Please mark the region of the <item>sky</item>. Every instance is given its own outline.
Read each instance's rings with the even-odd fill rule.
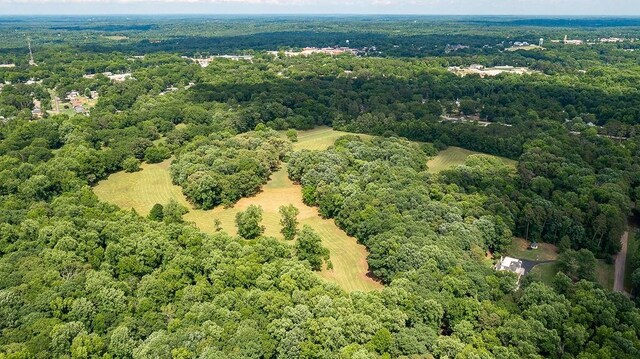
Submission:
[[[67,14],[73,15],[94,14],[411,14],[454,15],[589,15],[640,16],[640,0],[346,0],[163,0],[0,0],[0,15],[44,15]]]

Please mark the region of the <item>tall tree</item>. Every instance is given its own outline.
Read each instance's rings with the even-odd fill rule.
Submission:
[[[279,212],[281,216],[280,223],[282,227],[281,232],[286,240],[293,240],[295,237],[298,231],[297,227],[298,225],[297,217],[299,213],[299,211],[296,207],[291,204],[279,207]]]
[[[318,271],[322,269],[323,262],[328,262],[329,258],[329,250],[322,246],[322,241],[319,235],[315,233],[311,227],[307,225],[304,225],[298,236],[298,239],[295,245],[295,249],[298,259],[308,261],[313,270]]]
[[[265,227],[261,224],[263,212],[262,207],[254,205],[250,205],[245,211],[240,212],[236,214],[235,220],[239,235],[246,239],[254,239],[260,236],[264,233]]]

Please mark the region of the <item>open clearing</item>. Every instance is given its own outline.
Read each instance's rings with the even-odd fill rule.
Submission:
[[[338,131],[326,126],[322,126],[310,130],[298,132],[298,142],[294,143],[293,146],[294,151],[298,151],[303,149],[312,150],[324,150],[333,145],[337,139],[345,135],[353,135],[353,133]],[[370,138],[370,135],[356,134],[362,138]]]
[[[559,269],[556,261],[558,258],[558,249],[555,245],[547,243],[538,243],[539,247],[535,250],[528,250],[529,242],[522,238],[514,238],[512,243],[505,252],[506,255],[521,259],[533,261],[555,261],[553,262],[539,264],[532,269],[529,275],[547,284],[551,285],[554,278]],[[596,279],[599,284],[608,289],[613,289],[615,268],[613,264],[609,264],[602,260],[598,260],[596,266]]]
[[[510,52],[522,50],[523,51],[542,50],[546,50],[546,49],[540,46],[536,45],[528,45],[524,46],[515,46],[507,48],[505,50]]]
[[[285,165],[271,176],[270,180],[256,196],[241,199],[233,208],[219,207],[206,211],[196,209],[185,199],[180,187],[172,184],[168,169],[171,159],[158,164],[142,164],[141,171],[134,173],[119,172],[112,175],[106,180],[100,182],[93,190],[101,200],[120,206],[124,209],[132,208],[142,215],[147,215],[155,203],[167,203],[172,198],[191,209],[183,218],[187,221],[192,222],[205,233],[215,233],[214,219],[220,219],[223,230],[232,235],[236,235],[235,214],[252,204],[261,205],[264,211],[262,224],[266,227],[265,235],[281,238],[278,209],[282,205],[293,204],[301,211],[298,217],[301,227],[304,223],[310,226],[322,237],[323,245],[329,249],[334,270],[324,270],[318,275],[337,284],[346,291],[367,291],[383,288],[380,283],[367,276],[368,266],[366,261],[367,251],[365,247],[339,229],[332,220],[324,219],[319,216],[316,208],[305,205],[302,201],[301,186],[293,184],[288,178]],[[324,128],[301,133],[296,148],[324,149],[331,145],[335,139],[347,133]]]
[[[545,263],[535,266],[528,275],[530,275],[546,284],[551,285],[553,284],[553,280],[559,271],[557,262],[548,262],[550,263]],[[613,264],[607,264],[602,260],[598,260],[596,266],[596,280],[600,285],[609,290],[613,290],[615,268]]]
[[[546,263],[540,264],[534,267],[528,275],[530,275],[534,278],[541,281],[546,284],[551,285],[555,276],[558,272],[557,263],[553,262],[549,262],[551,263]]]
[[[538,243],[538,249],[533,250],[529,248],[529,242],[522,238],[514,238],[510,246],[506,249],[505,254],[512,257],[532,261],[547,261],[556,260],[558,256],[558,250],[556,246],[548,243]]]
[[[120,41],[129,39],[129,37],[128,36],[118,35],[107,35],[105,36],[102,37],[109,40],[117,41]]]
[[[597,282],[605,288],[609,290],[614,290],[615,270],[615,265],[607,263],[603,260],[597,260],[596,273]]]
[[[464,164],[464,160],[471,155],[478,154],[484,154],[456,147],[451,146],[440,152],[434,157],[427,162],[428,172],[433,173],[438,173],[456,166]],[[517,161],[501,157],[498,157],[507,165],[515,168]]]
[[[266,235],[281,238],[278,208],[283,205],[292,204],[300,210],[299,219],[300,225],[306,224],[312,227],[323,239],[323,243],[330,251],[330,256],[334,269],[320,272],[320,276],[337,284],[347,291],[366,291],[380,288],[383,286],[368,276],[367,251],[365,247],[357,243],[356,239],[348,236],[336,226],[334,222],[320,217],[316,208],[305,205],[302,201],[301,187],[292,183],[287,176],[285,165],[271,176],[270,180],[256,196],[242,199],[231,208],[218,207],[207,211],[196,209],[188,202],[179,186],[173,185],[168,171],[171,159],[161,163],[141,165],[141,171],[134,173],[121,172],[113,174],[96,186],[93,190],[101,200],[117,205],[124,209],[134,208],[140,215],[147,215],[155,203],[167,204],[172,198],[191,210],[184,217],[186,221],[192,222],[205,233],[215,233],[215,219],[220,220],[222,229],[232,235],[236,235],[235,214],[252,204],[261,205],[264,211],[262,224],[266,227]],[[334,130],[328,127],[320,127],[316,129],[298,132],[298,142],[294,143],[294,149],[324,150],[333,145],[336,139],[349,133]],[[434,160],[441,161],[440,169],[463,163],[465,158],[474,152],[453,147],[440,153]],[[362,137],[372,137],[365,135],[358,135]]]

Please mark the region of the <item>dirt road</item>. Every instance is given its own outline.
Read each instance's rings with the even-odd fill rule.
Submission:
[[[614,291],[624,292],[624,282],[626,263],[627,255],[628,235],[628,231],[625,231],[621,238],[621,250],[617,255],[615,261],[615,272],[614,287]]]

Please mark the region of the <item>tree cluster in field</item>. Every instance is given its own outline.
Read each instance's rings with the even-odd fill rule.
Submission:
[[[482,194],[467,195],[454,186],[441,182],[436,178],[426,173],[426,156],[420,145],[396,138],[363,140],[353,136],[339,138],[332,149],[324,152],[303,151],[294,153],[289,161],[288,168],[290,178],[302,185],[303,199],[307,204],[317,206],[321,216],[332,218],[348,234],[354,236],[370,250],[369,264],[374,274],[386,282],[390,282],[400,273],[419,269],[432,260],[453,264],[453,254],[472,250],[482,253],[489,249],[499,252],[512,239],[510,225],[488,208],[494,199]],[[496,174],[504,175],[510,171],[499,161],[490,163]],[[490,158],[480,158],[478,167]]]
[[[197,138],[183,149],[171,165],[170,170],[174,183],[183,187],[183,191],[189,200],[203,209],[209,209],[221,204],[229,207],[241,198],[257,193],[262,185],[266,183],[270,175],[280,164],[281,160],[290,148],[290,143],[274,130],[264,128],[259,130],[235,136],[229,136],[213,134],[208,137]]]

